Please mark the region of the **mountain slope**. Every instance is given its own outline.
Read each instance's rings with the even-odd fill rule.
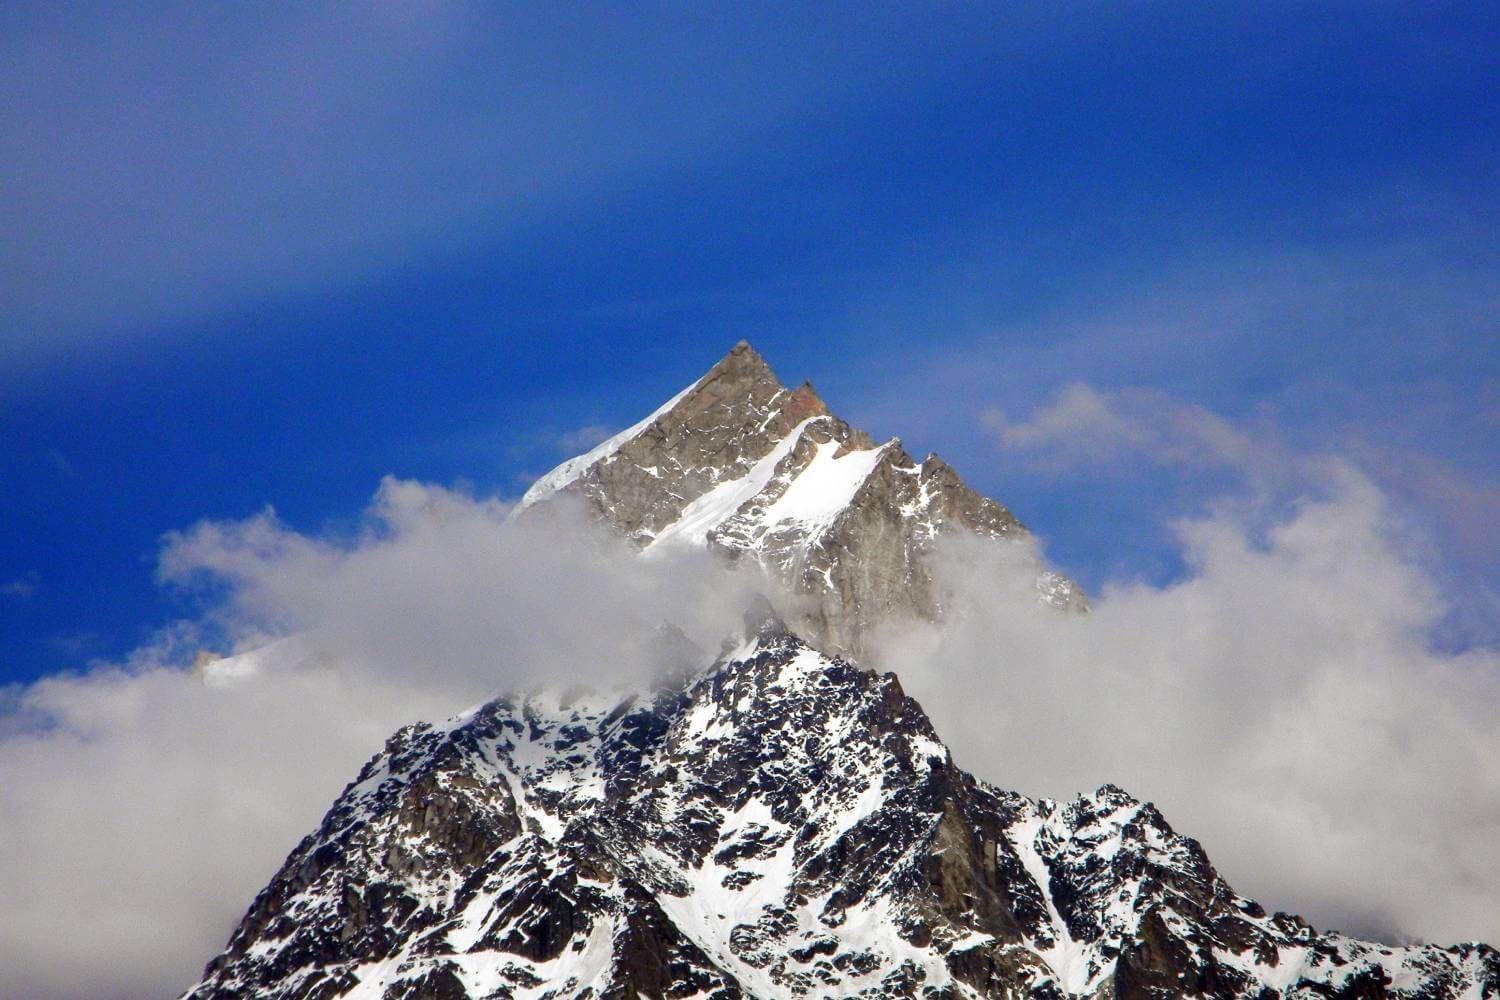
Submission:
[[[752,348],[742,341],[704,376],[639,423],[542,477],[520,501],[523,512],[562,492],[580,496],[592,512],[650,554],[674,546],[709,547],[733,559],[754,558],[809,605],[793,613],[798,629],[819,647],[857,656],[866,653],[866,636],[875,622],[904,615],[931,621],[939,612],[931,574],[931,549],[940,534],[956,531],[1029,545],[1028,532],[1008,509],[968,488],[953,469],[932,454],[918,464],[902,449],[899,438],[880,444],[833,415],[808,384],[788,390]],[[1037,566],[1041,597],[1062,608],[1083,608],[1083,593],[1071,580]]]
[[[1197,843],[1174,832],[1155,809],[1110,786],[1066,804],[1028,799],[978,781],[958,768],[900,682],[818,653],[762,611],[738,646],[688,681],[619,704],[562,698],[500,699],[442,726],[417,725],[397,733],[342,794],[318,830],[296,848],[189,997],[365,997],[1108,997],[1492,997],[1500,994],[1500,957],[1486,946],[1387,948],[1322,933],[1238,896],[1214,870]]]

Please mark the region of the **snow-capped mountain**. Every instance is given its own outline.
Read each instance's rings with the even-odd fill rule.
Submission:
[[[933,454],[916,463],[895,438],[881,445],[832,414],[808,383],[788,390],[749,344],[742,342],[706,374],[640,422],[543,476],[521,499],[522,512],[561,492],[581,496],[592,512],[650,554],[672,546],[708,547],[733,558],[753,558],[806,601],[807,609],[788,610],[798,629],[819,647],[860,656],[870,624],[903,615],[931,620],[938,611],[929,562],[937,536],[953,530],[1028,545],[1027,531],[1010,511],[966,486],[953,469]],[[1070,579],[1037,565],[1040,597],[1062,608],[1084,608],[1084,594]]]
[[[881,446],[830,415],[808,386],[788,391],[743,343],[709,373],[641,423],[549,474],[528,493],[519,517],[560,492],[572,493],[651,556],[658,546],[703,545],[734,559],[755,558],[816,608],[788,625],[764,602],[723,649],[649,692],[610,696],[584,691],[506,695],[440,725],[418,724],[396,733],[338,798],[318,829],[295,848],[186,998],[595,998],[933,997],[1500,998],[1500,955],[1484,945],[1389,947],[1321,932],[1236,894],[1194,841],[1175,832],[1155,808],[1110,785],[1066,803],[1025,798],[963,772],[895,675],[869,672],[839,654],[867,642],[869,625],[888,615],[937,615],[929,564],[934,537],[949,530],[1024,541],[1024,530],[1005,508],[972,492],[935,457],[915,464],[894,441]],[[1038,567],[1043,600],[1081,607],[1077,588]]]
[[[342,794],[319,828],[296,848],[188,997],[680,998],[799,997],[1489,997],[1500,995],[1500,956],[1485,946],[1389,948],[1316,932],[1296,917],[1269,913],[1225,884],[1196,842],[1175,832],[1154,808],[1109,785],[1069,802],[1035,801],[977,780],[956,767],[925,715],[892,674],[878,675],[815,651],[764,612],[734,649],[685,683],[616,704],[582,698],[499,699],[441,726],[417,725],[397,733]]]

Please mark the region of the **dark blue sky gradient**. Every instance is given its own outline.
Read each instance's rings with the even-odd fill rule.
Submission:
[[[1492,5],[1066,5],[1047,17],[956,6],[819,9],[722,21],[684,8],[569,7],[531,16],[437,7],[426,24],[408,11],[216,21],[187,7],[155,24],[15,9],[0,34],[24,77],[6,78],[0,224],[19,236],[0,260],[0,583],[23,582],[0,600],[0,680],[22,680],[124,653],[194,604],[152,582],[159,537],[202,518],[241,518],[268,504],[305,530],[348,529],[386,472],[510,495],[567,453],[579,428],[628,424],[697,375],[744,336],[791,382],[810,376],[837,412],[920,453],[936,449],[1043,534],[1056,561],[1091,587],[1113,578],[1169,579],[1181,570],[1164,523],[1228,484],[1221,473],[1141,469],[1082,475],[1027,469],[996,447],[979,420],[987,408],[1022,416],[1069,382],[1148,387],[1285,436],[1299,448],[1347,450],[1394,481],[1418,454],[1481,498],[1466,516],[1413,501],[1456,573],[1496,584],[1500,551],[1464,543],[1498,492],[1500,398],[1497,110],[1500,21]]]

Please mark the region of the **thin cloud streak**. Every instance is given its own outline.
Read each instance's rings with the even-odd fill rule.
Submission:
[[[99,18],[50,9],[11,13],[1,39],[0,223],[10,236],[0,248],[5,325],[0,364],[34,363],[66,347],[99,349],[113,339],[147,340],[204,317],[376,277],[399,268],[461,257],[542,223],[553,223],[645,178],[672,177],[696,164],[734,155],[764,131],[886,84],[911,55],[902,46],[910,14],[893,7],[861,15],[868,44],[851,48],[839,19],[790,16],[768,24],[747,15],[708,19],[676,8],[645,16],[588,9],[494,10],[439,4],[420,7],[277,7],[246,14],[189,7],[167,14],[118,10]]]
[[[40,580],[39,574],[32,572],[0,584],[0,596],[21,600],[25,600],[33,596],[37,591]]]
[[[1261,448],[1252,438],[1205,408],[1176,402],[1161,393],[1143,389],[1128,389],[1105,393],[1079,381],[1064,387],[1054,399],[1023,420],[1011,420],[999,407],[984,411],[983,420],[1002,446],[1029,455],[1050,469],[1061,470],[1084,465],[1105,465],[1125,461],[1144,461],[1158,465],[1246,467],[1256,461]]]

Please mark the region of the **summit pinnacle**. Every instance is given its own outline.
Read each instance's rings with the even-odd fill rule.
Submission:
[[[563,491],[581,496],[596,516],[647,552],[677,546],[708,548],[734,559],[753,559],[794,592],[809,598],[794,624],[819,647],[858,657],[866,653],[871,627],[889,619],[933,620],[940,610],[932,578],[931,551],[939,536],[951,532],[1027,544],[1028,532],[1010,510],[967,487],[954,469],[933,455],[917,463],[895,438],[880,444],[831,413],[808,382],[789,390],[748,343],[741,341],[703,376],[641,422],[543,476],[521,500],[524,509]],[[1039,597],[1062,608],[1084,608],[1084,594],[1070,579],[1037,565]]]

